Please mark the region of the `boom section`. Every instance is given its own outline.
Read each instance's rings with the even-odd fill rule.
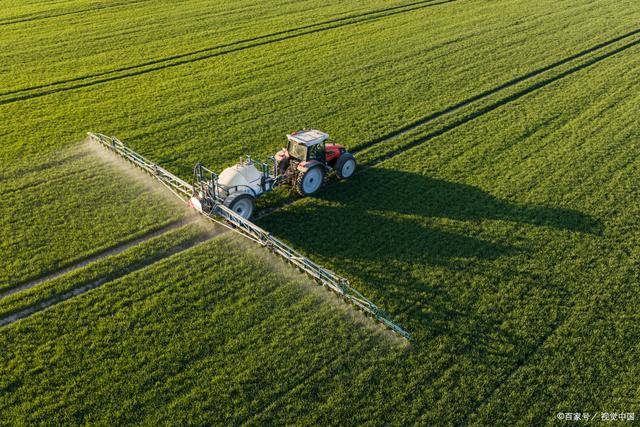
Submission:
[[[119,139],[100,134],[88,133],[90,140],[94,141],[147,172],[171,191],[184,202],[188,204],[192,196],[197,193],[205,196],[207,204],[196,210],[205,217],[214,222],[225,226],[275,253],[297,268],[311,277],[319,284],[330,290],[365,313],[371,316],[388,328],[406,339],[411,341],[411,335],[400,326],[394,322],[386,312],[378,307],[350,285],[349,281],[331,271],[320,266],[301,254],[249,220],[244,218],[225,206],[220,196],[216,173],[199,164],[194,169],[194,184],[193,186],[127,147]]]

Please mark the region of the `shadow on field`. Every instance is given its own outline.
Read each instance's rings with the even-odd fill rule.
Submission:
[[[354,208],[371,212],[377,211],[402,215],[435,218],[445,218],[462,221],[500,220],[573,231],[597,234],[601,233],[601,225],[597,219],[574,210],[544,206],[514,203],[500,199],[474,186],[442,180],[414,173],[378,168],[370,168],[362,178],[373,184],[364,183],[351,186],[345,185],[332,191],[325,191],[320,196],[323,200],[344,203],[346,209]],[[362,194],[355,194],[363,191],[367,190]]]
[[[414,173],[378,168],[372,168],[354,177],[351,181],[332,185],[319,193],[317,197],[325,203],[314,203],[308,210],[306,205],[274,212],[265,222],[284,232],[287,239],[306,247],[313,247],[314,252],[349,255],[364,258],[378,259],[377,248],[389,260],[409,256],[412,260],[445,265],[450,258],[476,258],[493,259],[516,250],[503,244],[489,242],[470,235],[446,230],[432,226],[433,219],[441,218],[467,222],[471,228],[477,228],[476,222],[487,220],[512,222],[599,235],[602,231],[600,222],[595,218],[574,210],[561,208],[514,203],[500,199],[474,186],[446,181]]]
[[[501,327],[503,320],[499,312],[479,315],[474,302],[485,297],[494,298],[500,293],[511,304],[532,287],[552,298],[563,293],[563,289],[555,287],[553,278],[537,276],[505,262],[485,264],[500,257],[526,255],[531,251],[531,243],[514,233],[512,224],[480,223],[485,220],[510,222],[574,232],[598,233],[599,221],[582,213],[567,209],[514,203],[500,199],[476,187],[395,170],[372,168],[354,177],[351,181],[331,186],[319,194],[317,202],[298,204],[272,214],[259,221],[276,236],[284,238],[322,264],[331,259],[332,265],[325,265],[343,273],[372,300],[394,315],[409,320],[404,326],[426,338],[442,334],[456,337],[466,354],[491,352],[500,356],[519,352],[517,338]]]

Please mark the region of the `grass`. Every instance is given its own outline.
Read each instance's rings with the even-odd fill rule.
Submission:
[[[117,69],[137,67],[141,64],[161,60],[192,53],[215,52],[218,47],[228,45],[232,42],[269,40],[277,33],[294,34],[305,28],[322,23],[321,28],[342,19],[365,18],[372,13],[387,13],[429,3],[424,0],[412,3],[408,2],[374,0],[361,5],[353,4],[347,11],[336,1],[323,2],[311,0],[297,2],[275,1],[258,5],[249,1],[227,1],[216,2],[192,1],[177,9],[171,1],[152,2],[143,0],[132,2],[114,2],[104,5],[83,5],[77,1],[65,8],[51,8],[45,12],[34,11],[42,5],[28,7],[32,12],[1,19],[0,25],[10,29],[2,44],[14,55],[7,55],[8,73],[13,83],[7,92],[45,86],[55,82],[101,73],[109,74]],[[33,72],[28,77],[21,73],[18,64],[25,64]],[[122,56],[114,63],[113,52],[120,52]],[[60,38],[54,42],[50,37],[54,32]],[[42,61],[42,56],[50,56],[52,61]],[[29,18],[38,22],[36,30]]]
[[[354,361],[361,350],[378,352],[382,357],[397,351],[382,340],[349,326],[351,321],[301,286],[307,279],[275,272],[268,262],[227,240],[218,239],[186,253],[173,256],[154,265],[117,280],[19,323],[2,334],[3,364],[1,412],[16,422],[133,422],[145,417],[171,423],[192,423],[248,420],[254,410],[268,405],[284,390],[271,387],[243,371],[250,365],[252,372],[279,376],[289,372],[297,377],[312,374],[326,364],[325,356],[349,355]],[[324,326],[348,338],[350,344],[325,341],[320,334]],[[309,357],[294,350],[299,345],[314,347],[318,355]],[[200,407],[201,411],[180,410],[186,406]],[[290,323],[297,319],[306,321],[295,327]],[[261,349],[255,353],[246,353],[247,347]],[[295,343],[295,347],[282,347],[281,342]],[[45,392],[53,389],[60,390],[62,394]],[[71,378],[76,385],[67,390]],[[238,411],[240,401],[248,405]],[[34,400],[24,400],[28,396],[39,396]],[[93,324],[89,330],[79,325]],[[217,396],[208,400],[211,390]]]
[[[0,186],[3,202],[0,208],[0,290],[5,290],[58,270],[125,242],[130,241],[175,221],[184,215],[184,211],[176,208],[176,203],[147,190],[146,186],[126,177],[95,156],[83,146],[63,149],[54,157],[36,157],[31,165],[22,160],[18,165],[2,170],[3,178]]]
[[[2,207],[4,254],[14,284],[72,262],[63,249],[70,245],[84,257],[98,250],[80,242],[79,234],[94,233],[104,249],[172,220],[176,212],[157,197],[114,179],[116,173],[61,154],[73,149],[87,129],[114,134],[186,178],[196,160],[221,168],[246,151],[263,157],[281,145],[286,132],[303,125],[321,127],[356,151],[363,168],[350,182],[330,184],[317,198],[297,200],[261,219],[259,224],[342,275],[412,333],[416,341],[409,349],[374,332],[352,313],[271,260],[223,238],[174,255],[163,251],[182,234],[168,235],[106,261],[1,301],[0,307],[27,306],[76,286],[82,277],[99,277],[141,260],[144,267],[1,329],[0,418],[8,422],[115,423],[496,424],[552,424],[557,412],[638,412],[637,301],[638,268],[638,101],[638,5],[633,2],[483,2],[460,0],[447,3],[367,2],[268,2],[251,11],[245,3],[188,1],[179,9],[148,2],[69,14],[96,6],[77,1],[49,9],[35,3],[3,12],[1,20],[51,13],[56,17],[7,25],[4,75],[0,98],[1,137],[2,191],[13,198]],[[66,213],[90,200],[105,209],[80,211],[79,227],[66,227]],[[81,24],[87,24],[95,37],[80,42]],[[20,72],[21,62],[34,71],[30,77]],[[48,83],[60,91],[45,94]]]
[[[587,2],[577,3],[571,8],[542,3],[532,8],[527,19],[519,22],[523,1],[501,5],[467,7],[464,2],[435,6],[311,34],[145,74],[128,77],[79,90],[70,90],[35,99],[30,102],[12,102],[6,128],[12,130],[11,124],[23,106],[49,112],[51,120],[40,128],[43,135],[58,134],[71,141],[81,136],[89,128],[115,134],[150,156],[188,177],[192,163],[202,161],[219,169],[247,151],[263,157],[282,145],[284,133],[308,122],[326,129],[341,129],[333,136],[353,148],[394,130],[430,112],[438,111],[454,103],[636,28],[632,16],[623,7]],[[3,154],[8,155],[14,150],[33,150],[30,140],[44,140],[38,132],[29,136],[19,133],[11,134]],[[377,102],[385,105],[384,115],[369,114]],[[239,37],[220,38],[220,44],[237,41]],[[587,16],[590,20],[589,29],[579,25]],[[399,41],[393,46],[383,42],[390,39]],[[341,113],[337,115],[335,106],[339,99]],[[177,44],[185,51],[191,50],[189,45]],[[540,22],[545,22],[545,31],[540,30]],[[162,99],[154,95],[162,89]],[[362,46],[354,52],[349,46]],[[86,72],[101,70],[96,66]]]
[[[174,252],[187,248],[205,238],[210,231],[205,230],[200,223],[187,225],[167,232],[112,256],[97,260],[83,267],[78,268],[68,273],[24,290],[4,297],[0,301],[0,319],[22,310],[58,299],[76,288],[99,283],[110,281],[151,264],[158,260],[169,256]]]

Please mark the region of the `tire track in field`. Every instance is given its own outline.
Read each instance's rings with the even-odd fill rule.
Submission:
[[[42,283],[52,280],[84,266],[107,257],[119,254],[130,248],[188,224],[194,220],[181,219],[158,229],[149,232],[135,239],[118,245],[100,253],[91,256],[81,261],[57,271],[16,286],[0,292],[0,299],[34,287]],[[2,325],[0,320],[0,326]]]
[[[640,28],[632,31],[593,46],[580,52],[510,80],[495,87],[473,96],[437,112],[430,114],[385,135],[378,138],[374,139],[359,147],[354,152],[361,152],[369,148],[382,143],[387,143],[439,118],[458,111],[477,102],[488,98],[505,90],[563,66],[610,46],[616,43],[640,34]]]
[[[33,21],[48,19],[79,14],[89,13],[107,9],[109,9],[149,2],[151,0],[131,0],[123,3],[107,4],[98,4],[97,6],[88,8],[69,11],[56,13],[56,12],[50,14],[42,13],[23,15],[0,19],[0,26],[4,26]]]
[[[25,183],[15,187],[0,191],[0,198],[12,195],[14,193],[36,189],[41,186],[47,184],[57,183],[61,181],[65,181],[70,178],[79,175],[83,175],[86,177],[91,178],[98,176],[95,174],[88,176],[84,174],[93,170],[94,169],[90,167],[86,167],[88,168],[82,169],[72,170],[65,174],[52,178],[46,178],[33,182]]]
[[[525,88],[503,98],[493,103],[452,122],[424,136],[414,140],[385,154],[371,159],[366,165],[369,168],[404,153],[409,150],[470,122],[491,112],[503,106],[518,100],[536,91],[560,80],[601,62],[616,55],[634,47],[640,45],[640,39],[639,39],[624,45],[604,54],[592,58],[581,64],[575,66],[556,75],[535,83]],[[380,142],[388,142],[398,137],[397,135]],[[418,126],[411,130],[417,130]]]
[[[85,75],[40,85],[0,93],[0,98],[10,96],[0,100],[0,105],[4,105],[57,93],[94,86],[100,84],[132,77],[213,58],[304,36],[377,20],[392,16],[459,1],[460,0],[422,0],[413,3],[361,13],[285,30],[251,38],[148,61],[138,64],[102,72]]]
[[[462,34],[453,38],[431,45],[427,51],[432,52],[437,51],[462,42],[491,33],[509,29],[513,26],[513,22],[505,25],[483,28],[479,30]],[[165,132],[170,130],[177,126],[185,125],[189,120],[178,118],[175,121],[159,127],[153,131],[146,131],[134,134],[137,139],[143,139],[149,137],[154,137],[159,133]],[[554,11],[536,16],[534,22],[538,22],[555,15],[566,13],[566,11]],[[182,168],[186,167],[176,162],[181,155],[177,154],[165,159],[167,165],[174,164]],[[397,60],[385,60],[380,63],[381,66],[391,66],[397,62]],[[349,88],[345,87],[334,91],[336,95],[353,90],[353,87]],[[366,87],[371,82],[368,80],[356,84],[356,88]],[[236,101],[242,98],[242,96],[235,96],[227,99],[231,101]],[[253,121],[251,119],[247,119],[237,123],[240,124]],[[407,59],[414,55],[405,55],[402,60]],[[439,54],[436,58],[447,56],[447,54]],[[185,166],[190,170],[192,166]],[[285,106],[284,109],[289,108]]]
[[[75,82],[91,78],[104,76],[118,72],[133,70],[146,66],[158,64],[172,60],[180,59],[199,54],[259,41],[279,36],[292,34],[304,30],[355,19],[372,15],[377,15],[386,12],[392,12],[401,9],[413,8],[408,10],[402,10],[402,12],[407,12],[426,7],[438,5],[435,0],[421,0],[416,2],[376,10],[357,14],[349,15],[344,17],[331,19],[301,27],[296,27],[267,34],[223,44],[208,47],[184,53],[156,59],[141,63],[102,72],[94,73],[69,79],[60,80],[50,83],[0,93],[0,97],[49,87],[62,84]],[[458,0],[450,0],[442,2],[445,3]],[[347,24],[354,24],[359,22],[350,22]],[[296,34],[297,37],[302,34]],[[328,30],[324,28],[320,30]]]
[[[46,300],[0,318],[0,327],[6,326],[16,321],[30,316],[35,313],[39,312],[59,303],[67,300],[87,292],[105,284],[115,281],[123,277],[144,269],[172,256],[192,248],[213,238],[217,233],[210,232],[202,234],[194,240],[180,244],[171,248],[159,257],[145,260],[135,264],[129,268],[117,271],[114,275],[97,279],[87,284],[84,284],[69,291],[63,294],[54,296]]]

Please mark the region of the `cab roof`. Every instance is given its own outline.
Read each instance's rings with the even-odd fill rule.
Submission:
[[[306,129],[304,130],[297,131],[287,135],[288,140],[300,144],[304,145],[308,147],[321,143],[325,141],[329,138],[329,135],[319,130],[311,129]]]

